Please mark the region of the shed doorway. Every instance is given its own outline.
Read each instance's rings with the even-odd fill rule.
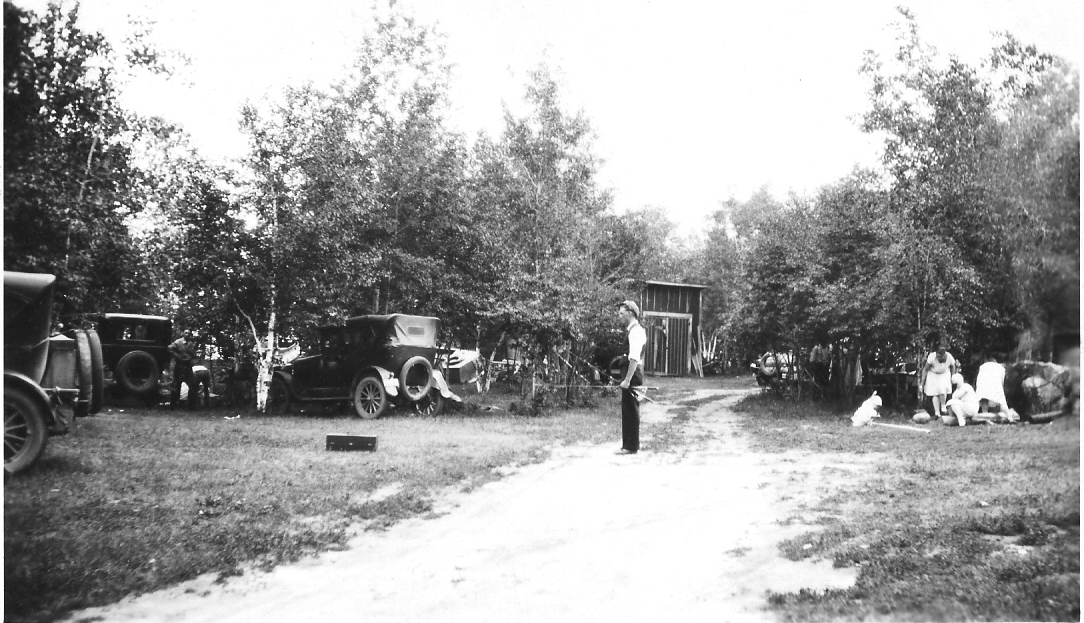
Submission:
[[[692,334],[692,314],[685,314],[658,312],[645,312],[643,322],[647,338],[645,358],[645,372],[649,374],[662,375],[687,375],[689,371],[689,357]]]

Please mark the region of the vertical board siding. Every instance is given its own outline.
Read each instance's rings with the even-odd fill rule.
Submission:
[[[700,323],[700,308],[702,287],[670,284],[648,283],[641,295],[641,305],[644,325],[648,335],[647,351],[645,355],[645,373],[662,375],[688,375],[692,370],[691,353],[693,346],[693,336],[698,334]]]
[[[684,375],[690,372],[691,363],[689,359],[692,324],[691,315],[675,316],[657,316],[648,312],[644,314],[643,323],[648,339],[645,356],[645,372],[653,374],[668,375]]]

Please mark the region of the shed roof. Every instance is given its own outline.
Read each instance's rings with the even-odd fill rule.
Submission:
[[[677,286],[701,289],[705,289],[710,286],[705,285],[701,285],[682,283],[678,283],[659,281],[649,280],[644,283],[648,285]]]

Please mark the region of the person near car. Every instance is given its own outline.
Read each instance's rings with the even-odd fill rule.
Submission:
[[[182,383],[187,384],[192,395],[193,377],[193,362],[195,358],[196,350],[191,330],[185,330],[182,335],[168,346],[168,350],[174,359],[173,377],[170,404],[170,408],[175,408],[180,396]]]
[[[809,356],[809,363],[810,371],[817,385],[822,388],[826,387],[829,379],[830,369],[831,353],[824,340],[820,340],[811,350]]]
[[[640,307],[633,300],[626,300],[619,305],[617,314],[619,322],[626,327],[629,348],[628,353],[628,365],[621,383],[622,427],[622,446],[617,454],[636,454],[639,449],[639,426],[640,420],[638,388],[643,385],[643,365],[644,349],[647,342],[646,332],[639,322],[640,314]]]
[[[920,385],[925,395],[932,399],[935,418],[945,415],[947,398],[952,391],[951,376],[956,373],[957,365],[955,360],[942,343],[938,346],[937,350],[929,355],[922,370],[922,377]]]
[[[200,364],[192,365],[192,381],[189,385],[188,404],[189,408],[201,405],[208,407],[210,406],[210,395],[211,373],[208,367]],[[200,396],[202,392],[202,403]]]

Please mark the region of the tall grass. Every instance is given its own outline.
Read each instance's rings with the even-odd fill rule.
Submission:
[[[1079,530],[1080,524],[1079,415],[1041,425],[949,427],[928,423],[929,435],[878,427],[850,428],[849,412],[839,405],[796,404],[759,394],[742,402],[737,409],[749,416],[742,421],[757,450],[771,452],[800,449],[813,453],[875,453],[881,457],[877,469],[855,486],[840,490],[823,502],[824,531],[803,535],[780,546],[790,558],[820,557],[833,560],[836,566],[858,566],[858,584],[847,590],[811,591],[770,595],[770,606],[786,620],[887,620],[916,621],[1001,620],[1079,620]],[[902,413],[883,418],[884,423],[911,425]]]
[[[342,547],[357,530],[381,530],[405,517],[430,513],[435,495],[449,485],[467,489],[501,476],[498,467],[540,461],[554,444],[620,439],[616,402],[605,400],[602,408],[559,411],[540,417],[512,416],[505,410],[417,418],[396,412],[379,420],[365,421],[346,415],[294,415],[275,417],[223,411],[179,412],[140,409],[115,410],[81,420],[74,434],[53,440],[43,460],[32,470],[5,482],[5,620],[51,620],[70,610],[111,603],[127,595],[155,590],[213,571],[223,578],[243,572],[245,564],[270,566],[308,554]],[[376,435],[376,452],[326,452],[325,437],[329,433]]]

